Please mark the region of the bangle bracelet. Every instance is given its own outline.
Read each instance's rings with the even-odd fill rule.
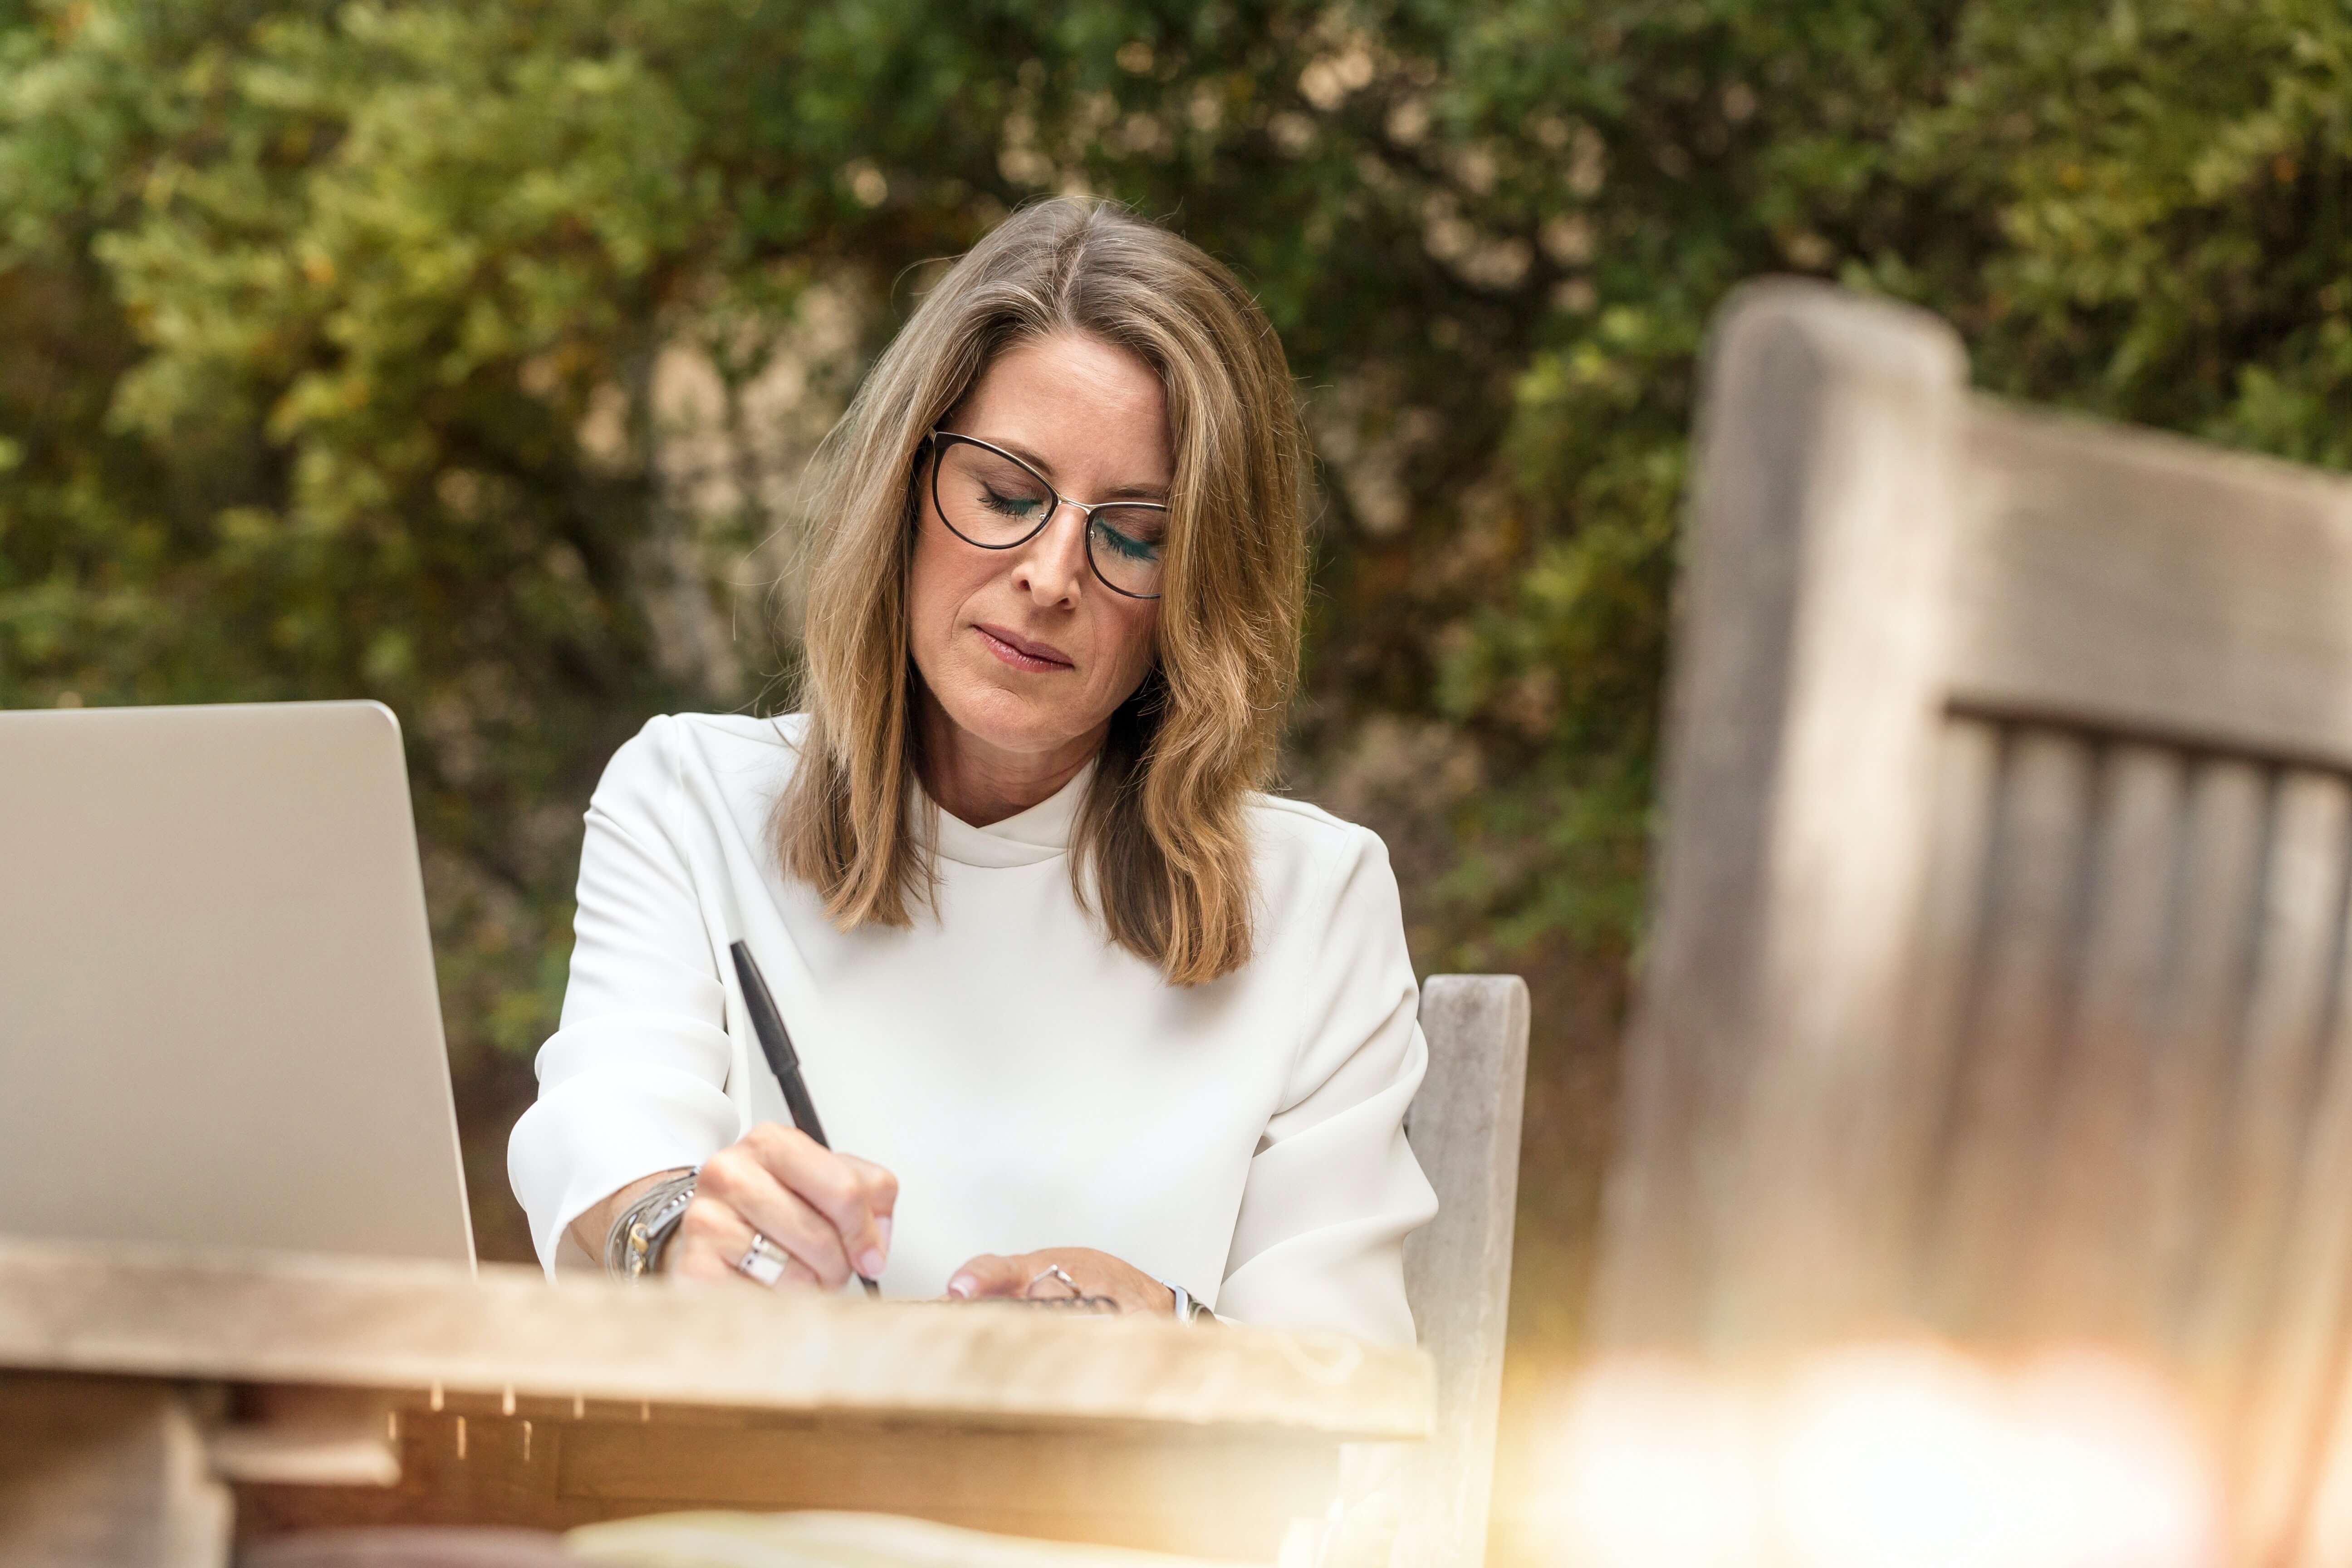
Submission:
[[[615,1219],[608,1234],[604,1260],[607,1274],[633,1279],[658,1270],[664,1252],[696,1193],[696,1173],[690,1172],[656,1184],[629,1205]]]

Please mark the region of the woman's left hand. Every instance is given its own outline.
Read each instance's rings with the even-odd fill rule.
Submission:
[[[1057,1267],[1076,1283],[1077,1293],[1114,1300],[1121,1311],[1173,1315],[1175,1300],[1170,1289],[1114,1256],[1087,1247],[1059,1247],[1011,1256],[982,1255],[970,1259],[951,1275],[948,1286],[949,1297],[969,1300],[1069,1294],[1069,1288],[1049,1275],[1041,1282],[1037,1277]]]

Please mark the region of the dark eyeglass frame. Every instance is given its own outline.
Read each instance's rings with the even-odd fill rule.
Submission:
[[[917,455],[930,465],[929,486],[935,511],[953,534],[974,547],[992,551],[1017,549],[1028,543],[1052,523],[1065,507],[1078,510],[1084,521],[1082,538],[1089,570],[1108,590],[1131,599],[1156,600],[1160,594],[1139,594],[1118,587],[1104,573],[1095,557],[1094,514],[1101,509],[1128,508],[1171,512],[1166,503],[1133,500],[1086,503],[1065,498],[1055,485],[1029,463],[1011,452],[978,437],[935,428],[925,438]],[[1034,527],[1017,540],[993,544],[971,538],[956,527],[938,493],[941,449],[951,443],[971,446],[1004,459],[1037,481],[1052,502]]]

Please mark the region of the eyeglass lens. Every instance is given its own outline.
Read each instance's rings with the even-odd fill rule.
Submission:
[[[1003,549],[1022,542],[1039,530],[1057,502],[1055,490],[1035,471],[1006,456],[965,442],[943,441],[938,443],[933,496],[943,518],[957,534],[976,544]],[[1162,508],[1113,503],[1095,508],[1087,523],[1086,543],[1092,567],[1112,587],[1129,595],[1151,597],[1160,592],[1160,548],[1169,515]]]

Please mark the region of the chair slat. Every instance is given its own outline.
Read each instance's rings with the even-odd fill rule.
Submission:
[[[2207,1175],[2217,1200],[2207,1217],[2189,1325],[2188,1372],[2217,1391],[2240,1388],[2266,1318],[2314,1086],[2313,1077],[2340,944],[2347,825],[2352,823],[2352,787],[2335,776],[2298,771],[2280,778],[2274,788],[2263,889],[2255,932],[2254,966],[2219,1165]]]
[[[2147,1126],[2145,1079],[2168,936],[2185,782],[2184,759],[2168,748],[2120,743],[2102,756],[2095,794],[2084,929],[2071,1016],[2054,1080],[2056,1098],[2042,1175],[2042,1204],[2034,1228],[2034,1252],[2021,1286],[2027,1321],[2044,1330],[2144,1342],[2150,1337],[2144,1259],[2123,1216],[2133,1213]]]
[[[2352,1094],[2338,1081],[2320,1105],[2286,1253],[2292,1261],[2263,1352],[2240,1439],[2247,1537],[2259,1544],[2258,1561],[2282,1561],[2328,1467],[2326,1434],[2352,1410],[2351,1363],[2352,1320],[2347,1320],[2347,1298],[2352,1298],[2352,1217],[2345,1215],[2345,1194],[2352,1190]],[[2338,1080],[2347,1076],[2341,1041],[2334,1068]],[[2331,1562],[2352,1561],[2352,1552],[2336,1552]]]
[[[1410,1459],[1407,1503],[1393,1561],[1434,1568],[1473,1568],[1483,1560],[1505,1345],[1529,1018],[1528,990],[1517,975],[1434,975],[1423,986],[1420,1018],[1429,1051],[1429,1068],[1408,1116],[1408,1140],[1440,1200],[1439,1215],[1404,1244],[1407,1289],[1422,1342],[1436,1364],[1437,1403],[1431,1437]]]
[[[1992,873],[1993,827],[2000,780],[2002,739],[1999,725],[1958,716],[1942,725],[1938,733],[1933,839],[1916,972],[1909,990],[1916,1002],[1911,1048],[1891,1054],[1890,1082],[1895,1103],[1894,1163],[1882,1202],[1893,1209],[1884,1233],[1895,1239],[1888,1261],[1904,1284],[1891,1294],[1913,1311],[1926,1312],[1927,1303],[1914,1299],[1916,1280],[1937,1239],[1929,1227],[1942,1173],[1937,1164],[1948,1106],[1961,1065],[1967,1009],[1984,934],[1986,889]]]
[[[2340,1363],[2322,1384],[2322,1394],[2329,1408],[2313,1433],[2315,1449],[2306,1474],[2309,1479],[2295,1517],[2284,1532],[2283,1548],[2273,1560],[2299,1568],[2336,1568],[2352,1560],[2352,1385],[2347,1383],[2347,1367]]]
[[[2169,1359],[2185,1351],[2201,1222],[2223,1142],[2231,1065],[2249,971],[2256,901],[2261,892],[2268,787],[2263,769],[2242,761],[2211,760],[2199,763],[2189,777],[2174,921],[2161,1008],[2165,1030],[2153,1050],[2146,1079],[2148,1101],[2144,1189],[2135,1210],[2146,1216],[2139,1229],[2159,1344]]]
[[[2001,778],[1983,955],[1967,1031],[1968,1047],[1948,1127],[1935,1264],[1939,1279],[1936,1292],[1945,1321],[1964,1331],[1999,1333],[2016,1327],[2013,1285],[2024,1254],[2021,1219],[2041,1169],[2045,1115],[2056,1075],[2077,933],[2079,893],[2087,856],[2094,755],[2081,739],[2038,730],[2019,734],[2011,742]]]
[[[2323,1463],[2321,1441],[2346,1395],[2347,1311],[2352,1311],[2352,924],[2339,917],[2329,1011],[2311,1094],[2312,1110],[2293,1176],[2273,1304],[2260,1341],[2240,1443],[2247,1533],[2270,1561],[2284,1558]]]

